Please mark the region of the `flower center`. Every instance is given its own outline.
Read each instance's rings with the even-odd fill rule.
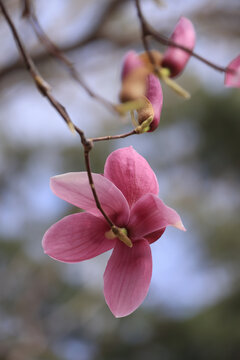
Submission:
[[[112,239],[117,238],[124,243],[129,247],[132,247],[133,245],[131,240],[128,236],[127,237],[128,233],[126,228],[120,228],[116,226],[112,226],[111,230],[110,230],[105,233],[105,237],[108,239]]]

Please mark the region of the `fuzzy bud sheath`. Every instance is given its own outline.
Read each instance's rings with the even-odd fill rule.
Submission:
[[[152,73],[152,64],[148,60],[145,54],[140,56],[134,51],[130,51],[125,57],[123,64],[122,75],[122,86],[120,94],[120,101],[123,102],[138,100],[142,100],[143,105],[138,111],[138,121],[140,125],[151,116],[153,118],[148,131],[152,131],[156,129],[160,121],[160,118],[163,100],[162,88],[159,79]],[[160,61],[160,57],[156,51],[156,56]]]

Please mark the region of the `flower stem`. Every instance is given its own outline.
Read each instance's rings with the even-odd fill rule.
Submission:
[[[112,229],[113,226],[115,226],[114,224],[105,212],[102,207],[97,194],[94,183],[93,179],[90,165],[89,152],[91,151],[92,147],[93,146],[91,141],[87,140],[88,143],[89,144],[84,146],[84,152],[85,164],[87,171],[89,182],[94,198],[95,202],[97,207],[100,211]]]

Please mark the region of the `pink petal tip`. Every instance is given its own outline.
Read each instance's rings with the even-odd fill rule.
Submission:
[[[228,70],[225,75],[225,83],[224,81],[225,86],[230,87],[240,88],[240,55],[238,55],[234,60],[233,59],[229,65],[228,64],[227,70]]]
[[[143,64],[137,53],[135,51],[131,50],[125,56],[123,63],[121,78],[124,79],[129,73],[135,69],[140,67],[144,65]]]
[[[174,227],[185,232],[186,231],[187,231],[182,222],[183,221],[178,221],[177,223],[173,224]]]

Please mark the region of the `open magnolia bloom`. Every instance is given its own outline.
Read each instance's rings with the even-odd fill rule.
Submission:
[[[156,129],[160,121],[160,118],[163,100],[162,88],[159,80],[149,69],[141,58],[135,51],[129,51],[124,60],[122,72],[122,88],[120,94],[120,98],[121,102],[136,102],[138,115],[138,123],[141,124],[149,119],[149,127],[146,131],[152,131]],[[138,108],[138,104],[142,105]]]
[[[228,65],[227,69],[231,71],[226,72],[225,77],[225,86],[229,87],[233,87],[240,88],[240,55],[238,55],[235,59],[231,61],[232,62]]]
[[[50,227],[43,237],[43,247],[46,254],[57,260],[70,263],[78,262],[92,258],[109,250],[113,249],[104,274],[104,295],[109,308],[116,317],[123,317],[133,312],[142,302],[146,296],[149,288],[152,272],[152,259],[150,245],[160,237],[169,224],[181,230],[185,230],[180,218],[176,211],[166,206],[158,197],[158,184],[155,174],[145,159],[131,147],[115,150],[106,160],[103,176],[99,174],[93,174],[94,182],[99,199],[104,210],[124,236],[116,236],[96,206],[88,180],[87,172],[69,173],[51,178],[51,187],[53,192],[62,199],[86,211],[67,216]]]

